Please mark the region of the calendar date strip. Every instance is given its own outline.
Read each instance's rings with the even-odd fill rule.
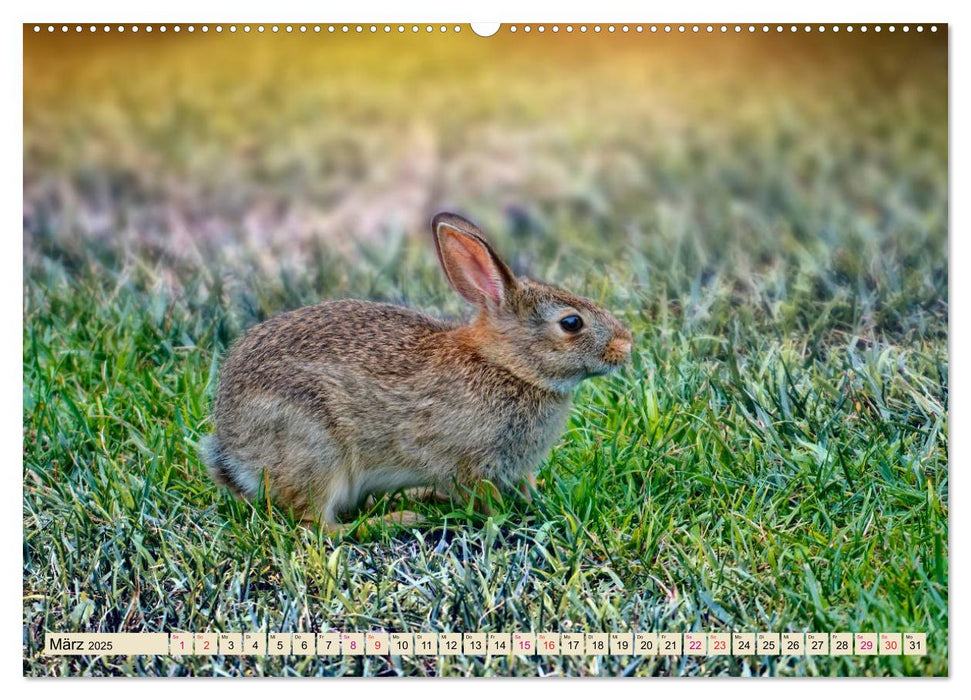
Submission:
[[[323,633],[226,632],[116,633],[49,633],[45,635],[44,654],[49,655],[114,656],[150,655],[180,657],[185,656],[505,656],[833,656],[924,656],[927,652],[926,633],[906,632],[855,633],[847,632],[819,633],[740,632],[734,633],[676,632],[672,633],[566,633],[550,632],[476,633],[330,632]]]

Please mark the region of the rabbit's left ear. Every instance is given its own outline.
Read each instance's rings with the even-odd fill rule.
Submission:
[[[515,276],[490,246],[476,226],[462,217],[448,213],[440,213],[434,217],[432,224],[438,256],[443,269],[450,283],[465,299],[478,307],[493,311],[503,307],[516,284]]]

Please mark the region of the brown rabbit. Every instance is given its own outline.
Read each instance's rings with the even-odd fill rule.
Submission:
[[[534,471],[557,437],[569,413],[573,390],[582,379],[610,373],[628,361],[633,337],[614,317],[591,302],[555,287],[515,277],[472,223],[454,214],[442,213],[433,218],[434,239],[442,268],[452,286],[479,311],[475,319],[464,326],[445,322],[406,308],[358,300],[330,301],[284,313],[252,328],[232,349],[223,367],[214,408],[215,434],[204,439],[201,452],[214,480],[242,496],[254,497],[263,483],[278,502],[332,527],[361,507],[368,495],[420,487],[451,496],[466,488],[484,497],[495,487],[535,484]],[[399,522],[416,522],[415,514],[407,512],[388,517]]]

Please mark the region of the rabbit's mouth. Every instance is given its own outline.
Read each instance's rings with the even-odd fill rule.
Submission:
[[[610,362],[604,361],[600,366],[589,370],[589,376],[593,377],[606,376],[611,374],[623,367],[626,362],[626,358],[620,362]]]

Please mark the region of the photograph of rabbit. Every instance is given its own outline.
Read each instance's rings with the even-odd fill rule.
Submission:
[[[948,671],[948,29],[824,31],[652,32],[649,24],[594,28],[505,26],[489,39],[460,27],[281,26],[132,27],[48,33],[24,27],[23,430],[23,666],[25,675],[615,676],[620,675],[946,675]],[[320,632],[911,631],[927,633],[927,656],[771,657],[397,657],[60,657],[43,655],[44,632]],[[561,384],[545,358],[552,338],[509,327],[501,364],[564,396],[556,425],[531,442],[496,423],[498,406],[438,399],[411,408],[385,400],[413,380],[419,324],[466,323],[516,285],[548,283],[588,300],[578,315],[606,329],[595,352],[617,364]],[[299,309],[311,322],[313,348],[339,337],[374,354],[312,372],[337,389],[366,385],[380,411],[364,416],[342,403],[334,420],[366,436],[357,446],[395,455],[363,492],[328,510],[311,499],[314,469],[279,474],[255,464],[309,451],[301,406],[253,411],[253,390],[273,381],[290,402],[320,400],[297,363],[278,363],[305,336],[281,314]],[[428,500],[408,487],[438,485],[402,472],[410,449],[443,454],[426,436],[465,433],[474,424],[484,454],[528,465],[495,490],[459,489]],[[231,440],[241,420],[245,435],[282,431],[245,471],[241,456],[254,442]],[[563,305],[543,328],[563,341],[576,325]],[[260,355],[230,350],[256,328],[267,328]],[[459,372],[445,363],[443,386]]]

